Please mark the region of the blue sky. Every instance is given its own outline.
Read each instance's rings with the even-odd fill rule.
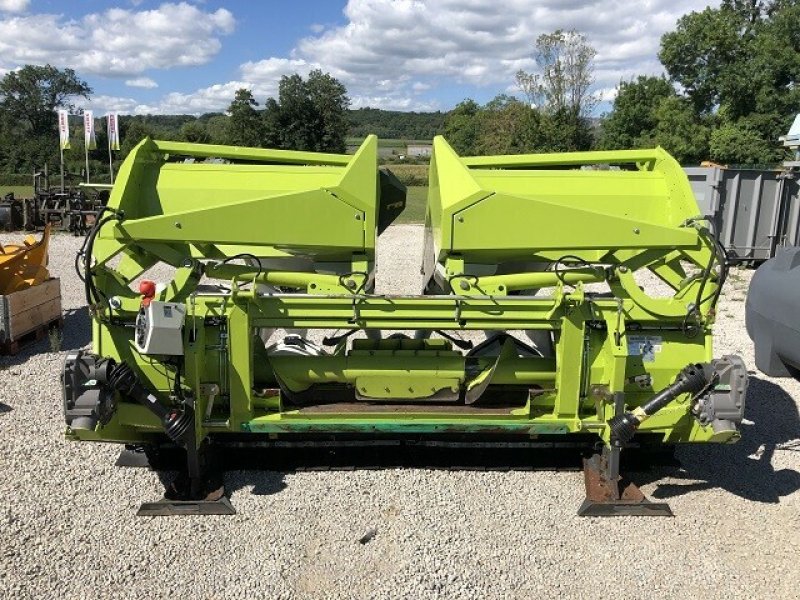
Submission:
[[[707,2],[693,0],[631,0],[625,3],[610,3],[605,0],[323,0],[262,1],[230,0],[163,1],[143,0],[0,0],[0,74],[31,62],[73,68],[94,87],[94,95],[87,107],[129,113],[198,113],[225,109],[237,87],[250,87],[260,101],[275,93],[278,80],[285,74],[321,68],[345,82],[355,107],[367,106],[403,110],[447,110],[468,96],[484,102],[498,93],[514,93],[514,74],[518,69],[534,70],[532,47],[537,35],[560,28],[581,30],[597,49],[595,90],[607,108],[619,80],[641,73],[661,73],[656,54],[661,34],[673,28],[680,15],[706,7]]]

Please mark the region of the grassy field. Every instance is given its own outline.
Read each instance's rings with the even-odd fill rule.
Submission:
[[[389,164],[384,166],[389,170],[406,186],[427,186],[428,182],[428,164]]]
[[[379,138],[378,143],[379,147],[390,148],[404,148],[409,144],[431,144],[433,140],[412,140],[388,138]],[[349,137],[345,139],[347,146],[359,145],[364,141],[364,137]]]
[[[9,193],[13,192],[16,198],[29,198],[33,196],[33,190],[32,186],[6,186],[0,185],[0,199]]]
[[[406,208],[397,219],[394,223],[403,224],[423,224],[425,219],[425,213],[427,198],[428,186],[409,186],[407,189]]]

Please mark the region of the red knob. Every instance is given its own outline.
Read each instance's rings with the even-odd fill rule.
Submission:
[[[156,294],[156,283],[151,280],[142,280],[139,285],[139,291],[142,296],[142,306],[147,307]]]

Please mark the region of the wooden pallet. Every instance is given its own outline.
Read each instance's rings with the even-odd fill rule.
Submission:
[[[54,327],[63,328],[63,321],[60,290],[60,279],[51,278],[33,287],[0,297],[0,354],[15,354],[24,346],[45,337],[50,329]]]

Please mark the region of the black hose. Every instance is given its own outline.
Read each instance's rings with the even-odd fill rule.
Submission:
[[[76,255],[74,265],[76,273],[81,280],[84,281],[84,276],[80,269],[81,258],[83,258],[91,231],[101,219],[105,211],[117,212],[104,205],[98,212],[95,218],[92,228],[88,230],[84,236],[84,240],[80,249]]]
[[[75,263],[75,269],[79,277],[84,283],[85,292],[87,304],[91,305],[99,302],[101,295],[105,298],[105,294],[99,291],[94,283],[91,263],[94,243],[98,234],[103,226],[110,221],[121,218],[121,214],[114,210],[108,207],[104,207],[98,214],[97,219],[91,229],[87,234],[81,248],[76,256]],[[80,272],[79,265],[81,258],[83,259],[83,273]],[[114,213],[104,217],[102,216],[107,211]]]
[[[687,393],[698,394],[709,384],[709,377],[703,365],[699,364],[689,364],[677,376],[673,383],[660,391],[649,400],[633,411],[612,417],[608,422],[611,432],[611,441],[624,444],[629,442],[642,422],[663,408],[673,400],[682,394]]]
[[[570,285],[571,287],[575,287],[570,284],[566,283],[563,277],[563,272],[559,270],[559,266],[562,264],[565,259],[573,259],[578,262],[579,265],[591,267],[591,263],[575,255],[564,255],[558,259],[551,265],[555,274],[557,279],[564,285]]]
[[[233,260],[240,259],[249,258],[255,261],[258,270],[257,272],[256,279],[260,277],[263,272],[261,262],[256,256],[250,253],[240,253],[233,256],[227,258],[222,261],[222,264],[227,264]]]
[[[84,282],[87,304],[95,304],[99,302],[101,294],[105,297],[97,288],[94,282],[94,276],[91,265],[94,243],[99,232],[103,225],[112,220],[116,219],[116,216],[108,216],[99,221],[97,226],[90,231],[84,257]]]
[[[728,276],[729,266],[728,255],[720,241],[716,226],[711,219],[705,218],[709,225],[714,250],[704,271],[702,280],[698,292],[695,304],[695,311],[699,312],[701,304],[712,298],[711,308],[715,307],[720,296],[722,288]],[[703,297],[703,292],[711,274],[715,261],[720,265],[720,273],[715,291],[710,296]]]
[[[108,377],[108,385],[114,390],[125,396],[134,400],[143,405],[160,419],[169,438],[179,445],[187,446],[194,442],[194,413],[188,405],[184,409],[170,408],[163,406],[141,383],[138,377],[126,363],[112,363]]]

